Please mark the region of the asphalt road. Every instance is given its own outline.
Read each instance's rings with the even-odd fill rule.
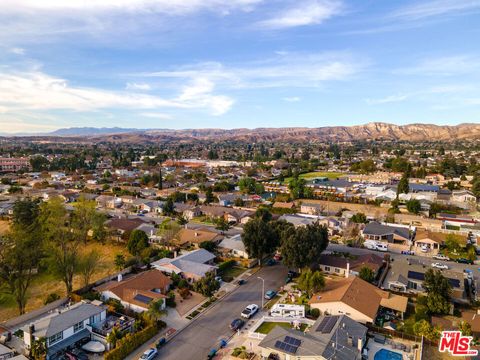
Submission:
[[[219,301],[211,308],[170,341],[159,352],[159,358],[175,360],[182,359],[206,359],[207,355],[212,348],[218,345],[221,338],[228,338],[232,333],[228,326],[233,319],[239,317],[242,310],[249,304],[254,303],[261,306],[263,293],[262,292],[262,281],[256,277],[259,276],[265,279],[265,291],[272,289],[277,290],[283,285],[287,274],[287,268],[282,265],[278,264],[273,266],[266,266],[248,279],[246,284],[240,286]]]

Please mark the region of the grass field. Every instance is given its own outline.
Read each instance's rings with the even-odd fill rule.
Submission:
[[[331,180],[331,179],[335,179],[342,176],[344,176],[347,174],[335,172],[310,172],[308,173],[300,174],[299,177],[308,181],[308,180],[319,177],[326,177]],[[287,177],[289,178],[285,178],[284,183],[288,184],[292,178],[293,177]]]
[[[274,327],[279,326],[289,329],[293,328],[292,327],[289,322],[263,322],[255,331],[255,332],[263,334],[268,334]],[[305,324],[300,324],[300,330],[304,332],[305,328],[309,325]]]
[[[29,297],[27,305],[27,312],[39,308],[43,305],[46,298],[50,293],[55,293],[62,297],[66,296],[66,292],[64,283],[57,279],[52,274],[44,272],[34,278],[29,290]],[[81,253],[86,253],[94,250],[100,253],[101,263],[93,277],[92,281],[98,280],[116,272],[114,261],[116,253],[122,253],[128,258],[125,246],[112,243],[108,243],[104,245],[97,243],[88,243],[86,247],[81,248]],[[15,301],[11,296],[5,293],[5,289],[0,289],[0,322],[8,319],[17,316],[17,310]],[[81,288],[83,285],[78,275],[74,282],[74,289]]]

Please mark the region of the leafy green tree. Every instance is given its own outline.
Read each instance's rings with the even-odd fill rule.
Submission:
[[[197,281],[193,284],[193,290],[196,292],[200,293],[205,296],[208,297],[212,296],[214,292],[220,288],[220,283],[215,278],[215,274],[212,272],[208,272],[204,277]]]
[[[264,192],[264,188],[262,184],[256,182],[256,180],[250,177],[244,177],[242,178],[241,178],[238,184],[240,189],[243,193],[252,194],[261,194]]]
[[[295,229],[295,231],[289,231],[282,240],[281,252],[284,257],[283,261],[286,266],[299,269],[307,267],[312,267],[317,261],[322,252],[326,249],[329,240],[328,235],[328,229],[318,223],[309,225]]]
[[[220,217],[219,217],[214,220],[215,226],[216,229],[221,231],[222,233],[222,234],[230,229],[230,225],[226,219],[222,216]]]
[[[46,337],[42,337],[38,339],[35,339],[31,347],[31,356],[32,356],[34,360],[43,360],[46,358],[47,352]]]
[[[416,199],[414,199],[407,201],[406,204],[407,209],[410,213],[417,214],[421,211],[421,205],[420,201]]]
[[[166,311],[163,309],[164,299],[160,299],[156,301],[151,301],[148,306],[147,315],[152,322],[157,323],[160,319],[161,321],[161,317],[165,315]]]
[[[264,256],[274,251],[279,244],[279,240],[273,228],[271,223],[264,221],[260,218],[254,218],[245,224],[242,239],[245,246],[246,250],[250,257],[257,258],[261,265],[261,262]]]
[[[448,234],[445,239],[445,245],[447,248],[449,252],[453,252],[455,253],[460,251],[461,249],[460,240],[458,236],[454,234]]]
[[[88,235],[89,230],[91,230],[94,222],[97,217],[96,204],[94,200],[89,200],[82,195],[74,205],[74,209],[72,215],[72,227],[78,232],[82,242],[85,244],[87,243]]]
[[[419,336],[423,336],[428,339],[432,341],[433,341],[437,340],[440,336],[440,330],[438,327],[434,327],[426,320],[421,320],[413,325],[413,331],[415,335]]]
[[[320,271],[312,271],[309,267],[308,269],[303,270],[297,280],[297,284],[299,289],[306,292],[310,298],[314,293],[319,291],[324,288],[325,284],[325,279],[323,275]]]
[[[141,230],[136,229],[131,232],[130,237],[127,244],[127,248],[130,253],[131,254],[135,256],[139,256],[143,250],[149,247],[149,241],[148,237],[145,232]]]
[[[215,199],[212,188],[210,187],[206,189],[205,196],[206,196],[205,200],[205,204],[209,204],[214,202]]]
[[[409,185],[408,176],[407,176],[404,174],[400,180],[397,186],[397,196],[400,194],[407,194],[409,191]]]
[[[365,214],[360,212],[355,214],[351,217],[351,221],[358,224],[363,223],[367,223],[367,218]]]
[[[93,250],[88,253],[82,256],[81,257],[79,265],[79,272],[81,276],[84,287],[85,286],[89,285],[93,275],[98,269],[101,263],[101,258],[99,253]]]
[[[377,169],[375,163],[372,159],[368,159],[352,164],[351,168],[351,171],[363,173],[371,173],[376,171]]]
[[[450,300],[451,294],[452,289],[448,279],[442,275],[439,270],[428,269],[425,273],[425,279],[423,284],[423,288],[425,289],[427,294],[426,299],[427,297],[426,305],[430,313],[439,314],[448,314],[450,310],[451,306]]]
[[[359,273],[359,277],[363,280],[367,281],[367,282],[371,283],[373,282],[375,278],[375,274],[373,270],[367,266],[363,266],[360,270]]]
[[[298,177],[295,177],[291,180],[290,181],[288,185],[290,192],[290,193],[293,198],[293,199],[297,199],[304,198],[304,195],[306,184],[305,180],[296,176]]]
[[[118,253],[117,255],[116,253],[114,260],[115,268],[119,271],[123,270],[125,268],[126,260],[124,255],[120,253]]]
[[[33,200],[29,198],[22,200],[18,200],[14,203],[13,210],[13,223],[24,228],[28,228],[35,224],[38,216],[39,210],[39,203],[37,200]]]
[[[272,219],[272,215],[270,211],[267,208],[263,207],[258,207],[255,213],[255,217],[258,218],[262,219],[265,222],[267,222],[271,220]]]
[[[171,216],[175,214],[174,203],[173,199],[170,197],[169,197],[164,204],[162,210],[163,214],[168,215],[166,216]]]
[[[215,251],[217,247],[216,243],[215,243],[211,241],[204,241],[199,244],[199,247],[204,249],[210,252],[214,252]]]
[[[472,331],[471,326],[467,321],[463,321],[463,320],[458,323],[458,330],[461,331],[462,335],[465,336],[472,336]]]

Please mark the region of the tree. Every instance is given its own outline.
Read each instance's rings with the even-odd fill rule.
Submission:
[[[172,198],[170,197],[169,197],[164,204],[162,210],[163,214],[168,215],[166,216],[170,215],[170,216],[175,214],[174,203]]]
[[[272,219],[272,215],[271,213],[267,208],[263,207],[258,207],[255,213],[255,217],[260,218],[264,221],[267,222],[271,220]]]
[[[275,233],[271,224],[262,220],[261,218],[254,218],[245,224],[242,239],[245,246],[246,250],[250,257],[257,258],[261,266],[261,262],[264,256],[274,251],[279,244],[278,238]]]
[[[148,237],[145,232],[141,230],[136,229],[131,232],[130,237],[127,244],[127,248],[130,253],[131,254],[135,256],[139,256],[143,250],[147,248],[149,245],[149,241]]]
[[[188,219],[186,218],[182,215],[179,215],[177,219],[177,223],[181,226],[188,224]]]
[[[106,339],[108,343],[112,345],[112,348],[115,348],[117,343],[117,341],[121,339],[123,335],[121,331],[119,330],[117,326],[114,326],[112,330],[108,335]]]
[[[45,337],[41,337],[41,338],[34,340],[34,341],[31,347],[31,356],[36,360],[42,360],[46,358],[47,350],[46,342],[46,338]]]
[[[74,209],[72,215],[72,227],[78,232],[82,242],[85,244],[87,244],[88,232],[93,226],[94,220],[97,216],[96,205],[95,201],[89,200],[82,195],[74,205]]]
[[[285,265],[291,268],[299,268],[312,267],[326,248],[328,244],[328,229],[317,222],[317,223],[298,228],[293,231],[289,231],[288,233],[282,241],[281,252],[284,257],[283,261]]]
[[[92,277],[98,268],[101,262],[100,254],[93,250],[87,254],[83,255],[80,260],[79,267],[79,272],[81,276],[84,287],[85,286],[89,285]]]
[[[366,266],[364,266],[360,269],[359,273],[359,277],[363,280],[368,282],[371,283],[373,282],[375,278],[375,274],[373,270],[370,268]]]
[[[351,217],[351,221],[358,224],[363,223],[367,223],[367,218],[365,214],[360,212],[355,214]]]
[[[45,247],[47,256],[47,263],[52,273],[59,277],[65,284],[68,295],[73,291],[73,276],[77,273],[80,259],[79,254],[79,245],[82,239],[81,234],[73,228],[71,220],[65,208],[62,199],[55,197],[46,202],[42,203],[40,207],[39,219],[40,229],[46,243]]]
[[[303,291],[305,291],[308,295],[310,297],[315,293],[319,291],[324,288],[325,284],[325,280],[323,274],[319,271],[312,271],[309,267],[308,269],[303,270],[300,275],[297,281],[298,288]]]
[[[407,194],[409,191],[409,186],[408,175],[407,177],[405,173],[400,180],[397,186],[397,196],[400,194]]]
[[[213,191],[211,187],[210,187],[206,189],[205,197],[206,196],[205,200],[205,204],[208,204],[213,203],[215,198],[214,197]]]
[[[412,199],[408,201],[407,200],[406,205],[407,209],[410,213],[417,214],[421,211],[421,204],[419,200],[415,199]]]
[[[31,227],[36,221],[38,216],[39,210],[39,202],[28,198],[23,200],[18,200],[14,203],[13,212],[13,224],[26,228]]]
[[[216,250],[217,246],[215,242],[209,241],[204,241],[199,244],[199,247],[204,249],[210,252],[214,252]]]
[[[461,250],[460,240],[458,236],[454,234],[448,234],[445,239],[445,245],[447,248],[449,252],[457,253],[458,252]]]
[[[126,262],[125,257],[123,254],[120,253],[116,254],[114,261],[115,267],[116,268],[118,272],[119,271],[123,270],[125,267]]]
[[[440,334],[440,330],[438,327],[434,327],[426,320],[422,320],[418,322],[416,322],[413,326],[413,332],[418,336],[423,336],[428,339],[432,341],[436,340],[439,338]]]
[[[472,336],[472,332],[471,325],[466,321],[463,320],[458,323],[458,330],[461,331],[462,335],[465,336]]]
[[[305,186],[306,183],[304,179],[302,179],[297,176],[298,177],[295,177],[291,180],[290,181],[288,186],[292,197],[294,198],[292,199],[297,199],[304,198]]]
[[[163,308],[164,303],[164,299],[160,299],[156,301],[155,300],[151,301],[148,306],[147,315],[151,321],[157,323],[165,313],[166,312]]]
[[[194,283],[193,286],[194,291],[200,293],[205,296],[208,297],[212,296],[214,292],[220,288],[220,282],[215,279],[215,275],[214,272],[208,272],[204,277]]]
[[[427,294],[427,298],[426,305],[430,313],[441,314],[448,314],[451,308],[450,299],[452,289],[448,279],[443,276],[439,270],[428,269],[425,273],[425,278],[423,286]]]
[[[239,180],[238,186],[243,193],[250,194],[258,194],[257,190],[261,190],[262,189],[257,189],[257,184],[256,180],[250,177],[244,177]]]
[[[353,164],[352,165],[350,169],[352,171],[363,173],[371,173],[376,171],[376,167],[375,162],[371,159],[367,159]]]
[[[158,188],[159,190],[163,190],[163,181],[162,168],[160,164],[159,171],[159,177]]]
[[[220,217],[219,217],[214,220],[215,226],[216,229],[221,231],[222,234],[224,234],[224,232],[229,230],[230,229],[230,225],[226,219],[222,216]]]

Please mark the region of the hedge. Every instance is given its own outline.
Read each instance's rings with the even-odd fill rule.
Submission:
[[[105,360],[121,360],[126,358],[129,354],[155,336],[158,332],[158,331],[167,325],[163,322],[159,322],[158,326],[151,325],[140,331],[136,333],[132,334],[128,334],[123,338],[118,341],[116,347],[105,354],[104,357]]]
[[[236,261],[232,259],[230,260],[228,260],[218,265],[218,269],[219,271],[223,271],[228,269],[232,267],[236,264]]]

